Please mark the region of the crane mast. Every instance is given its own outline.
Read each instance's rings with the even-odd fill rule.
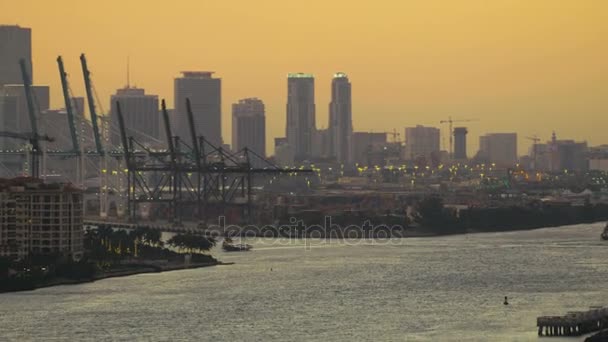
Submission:
[[[74,153],[80,154],[80,150],[77,133],[76,131],[75,118],[72,105],[72,101],[69,94],[69,87],[67,79],[67,75],[65,71],[63,61],[61,56],[58,56],[57,60],[60,76],[61,81],[64,100],[67,113],[73,149]]]
[[[97,111],[96,113],[95,103],[90,77],[90,72],[88,68],[86,58],[84,54],[81,54],[80,58],[81,62],[86,92],[87,96],[87,100],[91,117],[91,121],[93,130],[96,147],[98,154],[103,157],[105,154],[101,140],[100,129],[99,130]]]
[[[20,59],[19,63],[20,65],[23,83],[31,128],[32,134],[30,141],[32,145],[32,175],[35,179],[40,177],[40,172],[39,157],[42,152],[39,141],[39,136],[37,124],[37,119],[35,111],[34,102],[31,87],[31,80],[27,70],[25,59]]]

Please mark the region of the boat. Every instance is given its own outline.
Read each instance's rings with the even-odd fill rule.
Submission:
[[[604,230],[601,235],[602,240],[608,240],[608,223],[607,223],[604,229]]]
[[[231,238],[225,238],[222,244],[222,249],[227,252],[237,252],[248,251],[252,249],[252,246],[248,244],[234,244]]]

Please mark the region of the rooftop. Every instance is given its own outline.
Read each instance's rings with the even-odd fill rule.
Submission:
[[[183,77],[188,78],[203,78],[207,79],[211,78],[214,73],[213,71],[181,71]]]
[[[288,78],[314,78],[314,75],[310,73],[289,73],[288,76]]]

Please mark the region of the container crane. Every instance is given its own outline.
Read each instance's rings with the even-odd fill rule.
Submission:
[[[22,77],[29,117],[32,134],[25,140],[29,140],[32,147],[32,177],[36,178],[40,178],[40,156],[42,155],[43,151],[40,144],[40,140],[45,140],[39,135],[38,130],[36,112],[34,105],[34,100],[31,88],[31,79],[27,70],[25,58],[19,61]],[[16,136],[12,137],[16,139]]]
[[[453,123],[464,122],[480,121],[477,119],[461,119],[453,120],[451,116],[446,120],[441,120],[440,123],[441,124],[449,123],[449,154],[451,159],[453,156],[453,135],[454,137],[453,128]]]

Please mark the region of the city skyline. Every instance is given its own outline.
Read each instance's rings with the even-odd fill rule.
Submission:
[[[132,83],[173,103],[173,80],[181,70],[215,70],[223,81],[222,116],[224,141],[230,141],[230,104],[240,98],[257,97],[265,101],[268,121],[267,146],[273,146],[272,139],[283,135],[285,124],[285,74],[294,71],[309,71],[317,77],[316,102],[322,105],[317,111],[318,128],[326,128],[332,74],[341,69],[356,81],[357,95],[353,99],[353,127],[355,131],[387,131],[417,124],[439,127],[439,121],[451,115],[455,118],[481,118],[469,126],[468,151],[477,151],[477,136],[494,131],[518,131],[519,155],[526,153],[528,144],[522,137],[535,134],[547,140],[552,132],[596,145],[606,142],[595,126],[608,123],[608,106],[602,86],[608,79],[608,67],[602,62],[608,55],[608,48],[600,41],[608,32],[608,25],[600,18],[608,5],[600,1],[578,5],[541,1],[536,3],[482,4],[473,0],[456,4],[384,1],[384,6],[351,5],[349,22],[335,19],[334,13],[345,4],[341,1],[324,4],[314,1],[305,7],[268,1],[261,5],[243,3],[240,9],[230,4],[187,2],[160,9],[147,9],[144,16],[130,16],[143,3],[136,1],[121,5],[124,11],[113,11],[117,2],[85,6],[76,2],[60,1],[49,5],[31,2],[15,3],[0,14],[0,22],[32,28],[33,56],[36,73],[35,84],[51,85],[51,108],[61,107],[62,101],[54,60],[58,54],[64,56],[76,97],[84,94],[78,68],[78,53],[87,52],[96,86],[104,104],[112,93],[125,82],[127,59],[130,55]],[[97,10],[105,20],[98,22],[72,15],[65,15],[59,25],[44,14],[46,6],[69,8],[71,12]],[[239,20],[246,22],[272,8],[276,14],[248,29],[230,28],[229,24]],[[231,44],[246,32],[245,38],[262,37],[270,49],[248,50],[246,57],[242,52],[256,41]],[[281,16],[304,19],[318,14],[311,34]],[[339,27],[337,22],[344,24],[357,43],[342,39],[330,29]],[[182,17],[213,10],[215,16],[190,22]],[[188,42],[203,36],[208,43],[199,46]],[[173,26],[171,31],[163,25],[150,25],[161,19]],[[62,45],[60,36],[71,35],[69,44]],[[128,27],[121,25],[102,25],[108,22],[129,23]],[[271,29],[282,23],[285,33]],[[317,47],[303,51],[299,44]],[[525,29],[511,27],[515,20]],[[170,51],[180,48],[177,55]]]

